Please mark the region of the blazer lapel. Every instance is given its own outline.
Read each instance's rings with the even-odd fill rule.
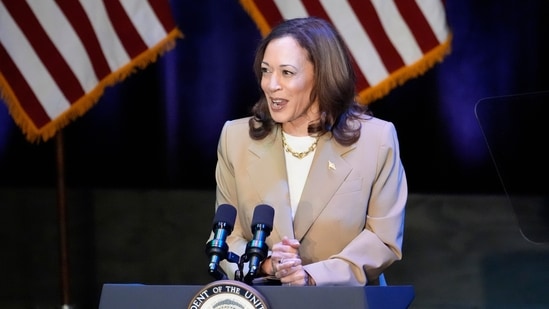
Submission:
[[[351,171],[352,167],[342,158],[343,154],[355,148],[354,146],[345,147],[337,143],[331,136],[331,134],[326,134],[319,140],[319,144],[306,182],[294,220],[294,231],[296,239],[301,240],[315,220],[326,206],[328,202]]]
[[[275,242],[283,236],[293,237],[293,230],[291,216],[291,210],[287,177],[283,147],[281,137],[280,127],[276,126],[273,134],[266,138],[271,142],[264,143],[252,143],[249,149],[250,153],[250,163],[248,167],[251,183],[255,188],[258,197],[263,197],[261,203],[269,205],[275,209],[272,236],[278,235],[275,238],[271,237],[271,241]]]

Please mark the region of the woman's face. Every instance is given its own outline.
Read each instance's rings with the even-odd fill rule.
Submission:
[[[292,37],[288,36],[272,40],[267,46],[263,58],[261,68],[262,72],[261,87],[267,100],[271,116],[275,122],[282,123],[284,130],[288,133],[296,135],[307,135],[307,128],[310,121],[318,119],[318,103],[309,104],[310,95],[314,84],[314,69],[313,65],[307,58],[307,51],[298,45],[297,41]]]

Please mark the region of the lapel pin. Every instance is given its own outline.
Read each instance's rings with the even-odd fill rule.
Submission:
[[[334,171],[336,170],[336,166],[335,165],[333,162],[329,161],[328,163],[328,167],[330,170],[334,170]]]

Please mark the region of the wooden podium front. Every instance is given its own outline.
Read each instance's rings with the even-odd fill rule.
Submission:
[[[279,309],[296,308],[303,309],[312,308],[325,309],[343,308],[348,309],[361,308],[378,309],[376,308],[393,309],[408,308],[415,296],[413,286],[377,286],[355,287],[321,287],[253,286],[266,300],[271,309]],[[197,285],[155,285],[133,284],[104,284],[102,290],[99,309],[181,309],[188,308],[191,301],[204,287]]]

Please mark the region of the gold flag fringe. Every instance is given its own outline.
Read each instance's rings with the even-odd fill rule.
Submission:
[[[254,1],[252,0],[240,0],[240,2],[243,7],[244,8],[255,23],[263,37],[267,35],[271,30],[272,28],[266,20],[263,15],[257,7]]]
[[[449,33],[446,41],[437,46],[427,53],[419,60],[415,63],[401,68],[395,71],[384,80],[373,86],[365,89],[359,92],[357,101],[363,105],[367,105],[378,99],[382,98],[395,88],[403,84],[407,81],[421,75],[438,63],[442,62],[443,60],[451,51],[452,34]]]
[[[58,131],[66,126],[72,121],[86,113],[89,109],[95,105],[102,95],[106,87],[112,86],[120,82],[138,70],[144,68],[151,63],[155,62],[161,55],[175,47],[176,39],[185,37],[178,28],[174,28],[166,37],[154,46],[148,49],[135,58],[130,62],[101,80],[94,89],[75,102],[63,113],[41,128],[37,128],[33,122],[27,114],[22,108],[18,99],[0,71],[0,95],[7,104],[9,112],[17,125],[21,128],[26,137],[29,142],[35,142],[46,141],[53,137]]]

